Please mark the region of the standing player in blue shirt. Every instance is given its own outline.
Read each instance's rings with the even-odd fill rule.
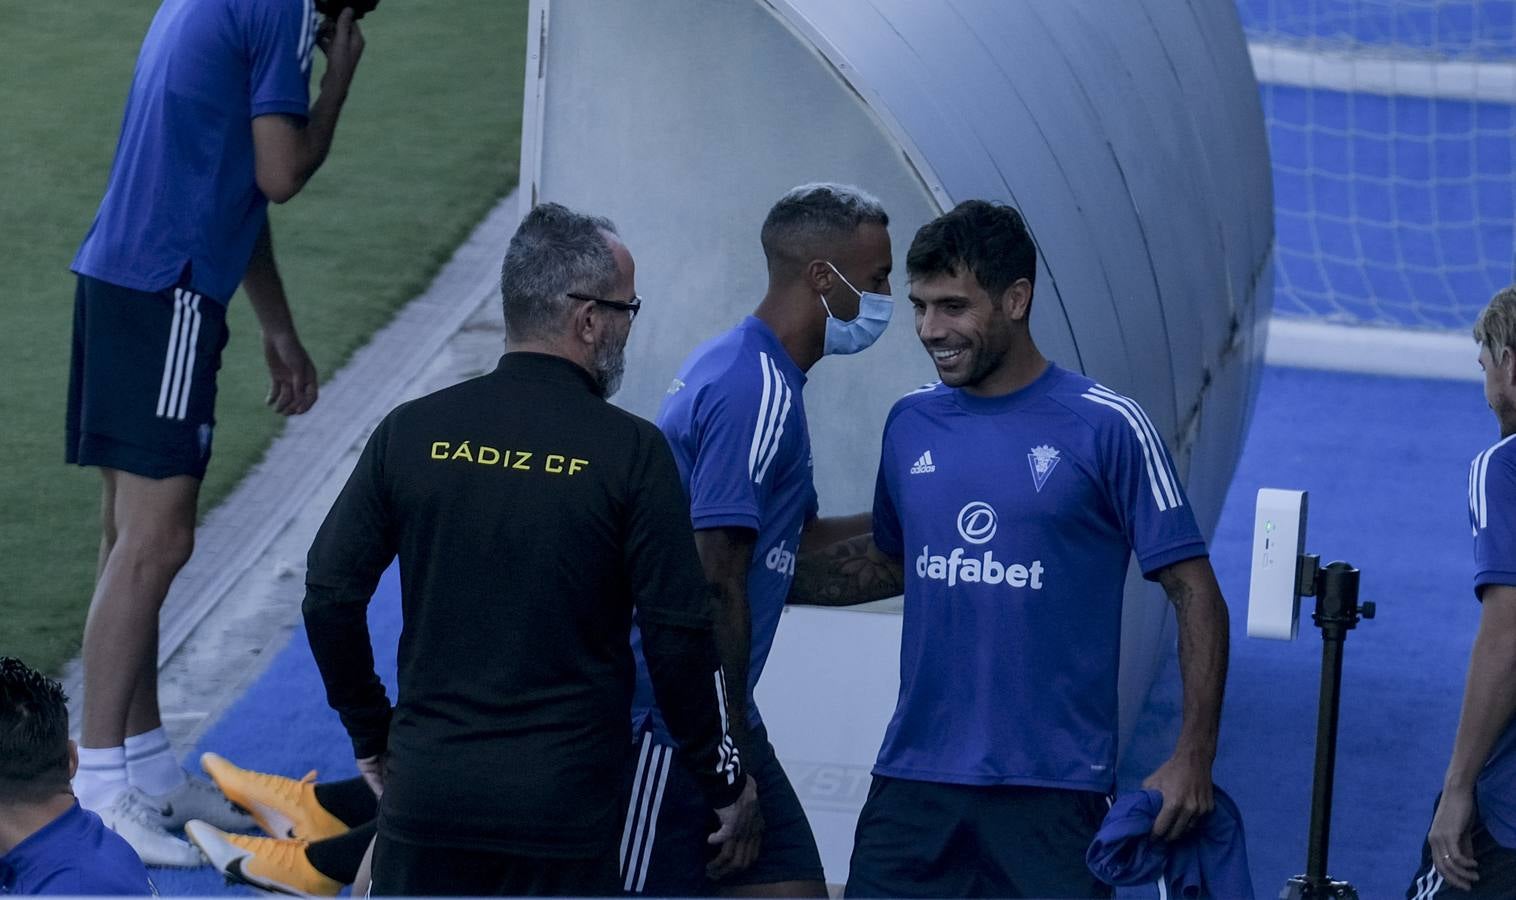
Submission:
[[[699,554],[716,602],[717,635],[729,684],[726,709],[745,765],[756,780],[765,827],[758,847],[729,844],[714,860],[707,840],[716,824],[690,777],[670,764],[674,747],[655,704],[636,634],[638,681],[633,711],[640,756],[621,845],[623,889],[660,896],[827,896],[816,842],[800,803],[775,755],[752,697],[767,658],[801,549],[826,545],[868,531],[867,515],[818,520],[809,437],[802,395],[807,372],[822,356],[859,353],[884,332],[891,313],[888,279],[892,266],[887,214],[877,200],[851,185],[804,184],[786,193],[768,213],[760,234],[769,272],[769,289],[753,315],[691,353],[671,387],[656,421],[671,445],[688,494]]]
[[[1516,537],[1516,365],[1516,288],[1507,288],[1496,295],[1478,317],[1472,334],[1480,346],[1479,362],[1484,372],[1485,396],[1498,422],[1502,439],[1473,459],[1469,474],[1469,511],[1474,541],[1475,595],[1481,602],[1481,620],[1470,658],[1465,692],[1452,754],[1416,876],[1406,895],[1411,900],[1454,897],[1501,898],[1516,896],[1516,697]]]
[[[198,851],[165,831],[198,817],[232,829],[248,826],[204,780],[186,780],[161,726],[157,695],[158,613],[171,582],[192,552],[198,490],[210,456],[217,372],[227,335],[224,309],[240,281],[258,318],[272,381],[268,402],[281,415],[303,414],[317,399],[316,372],[296,332],[275,261],[266,208],[268,201],[283,202],[296,195],[325,158],[364,43],[351,9],[324,21],[310,0],[164,0],[142,42],[105,197],[71,267],[78,274],[67,421],[66,461],[99,468],[103,479],[100,566],[84,637],[84,683],[81,760],[75,787],[81,803],[123,834],[150,864],[199,865]],[[319,99],[309,104],[309,76],[313,51],[318,44],[328,56]]]
[[[1123,589],[1129,558],[1134,552],[1146,577],[1162,582],[1178,614],[1184,721],[1174,754],[1144,783],[1165,798],[1153,834],[1174,839],[1213,807],[1211,774],[1227,660],[1227,612],[1174,465],[1156,430],[1137,402],[1049,362],[1038,352],[1028,325],[1035,275],[1035,246],[1017,210],[970,200],[920,229],[907,256],[917,332],[943,380],[898,400],[885,425],[871,534],[802,558],[794,592],[799,602],[850,603],[905,593],[899,695],[857,828],[847,894],[866,897],[1085,897],[1110,895],[1083,861],[1113,790],[1117,747],[1117,678]]]

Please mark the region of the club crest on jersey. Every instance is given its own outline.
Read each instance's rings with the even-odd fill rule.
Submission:
[[[1057,465],[1060,460],[1059,450],[1048,445],[1040,445],[1031,449],[1027,456],[1030,467],[1035,488],[1039,494],[1051,472]]]

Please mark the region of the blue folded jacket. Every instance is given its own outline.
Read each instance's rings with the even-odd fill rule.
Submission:
[[[1123,795],[1114,802],[1088,850],[1086,860],[1093,875],[1114,886],[1132,886],[1162,882],[1170,897],[1254,900],[1248,865],[1242,819],[1234,801],[1218,788],[1214,791],[1215,809],[1175,842],[1153,839],[1150,833],[1163,804],[1160,791],[1144,790]]]

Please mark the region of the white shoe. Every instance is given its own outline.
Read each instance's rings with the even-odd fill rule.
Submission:
[[[192,819],[202,820],[224,831],[247,831],[258,827],[253,818],[232,804],[212,782],[186,775],[186,781],[165,795],[141,795],[156,813],[160,825],[166,829],[179,829]]]
[[[199,850],[186,841],[170,835],[161,823],[161,817],[139,791],[129,787],[102,809],[97,811],[104,824],[126,840],[146,865],[191,868],[203,866],[204,860]]]
[[[212,866],[223,875],[227,883],[251,886],[263,893],[316,897],[336,897],[344,885],[317,871],[306,856],[306,842],[288,839],[278,839],[228,833],[200,821],[191,821],[185,825],[186,834],[204,853]]]

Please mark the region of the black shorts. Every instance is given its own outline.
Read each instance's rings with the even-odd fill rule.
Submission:
[[[1098,792],[1018,786],[973,786],[915,781],[875,776],[858,822],[845,897],[988,897],[1087,898],[1112,896],[1112,889],[1093,876],[1085,863],[1085,854],[1109,806],[1108,796]]]
[[[723,888],[797,881],[824,881],[825,877],[814,835],[801,805],[768,740],[766,729],[761,725],[753,731],[751,743],[759,759],[748,761],[748,772],[755,780],[765,827],[759,856],[750,867],[714,882],[705,876],[705,866],[719,851],[706,840],[720,825],[692,778],[676,758],[676,747],[665,738],[661,742],[651,731],[643,730],[636,749],[637,765],[621,842],[621,886],[624,892],[654,896],[711,896]]]
[[[372,863],[371,894],[375,896],[542,896],[597,897],[616,894],[616,860],[612,852],[595,859],[537,858],[485,851],[416,845],[377,835]]]
[[[1516,896],[1516,850],[1498,844],[1483,825],[1476,825],[1472,835],[1473,852],[1477,865],[1479,880],[1474,882],[1472,891],[1464,891],[1446,883],[1442,875],[1435,870],[1429,845],[1424,839],[1420,863],[1411,884],[1406,891],[1406,900],[1448,900],[1453,897],[1462,900],[1503,900]]]
[[[210,457],[216,392],[216,376],[228,335],[222,304],[181,287],[148,294],[79,275],[76,293],[66,429],[66,461],[73,464],[112,468],[156,479],[182,475],[203,478]]]

